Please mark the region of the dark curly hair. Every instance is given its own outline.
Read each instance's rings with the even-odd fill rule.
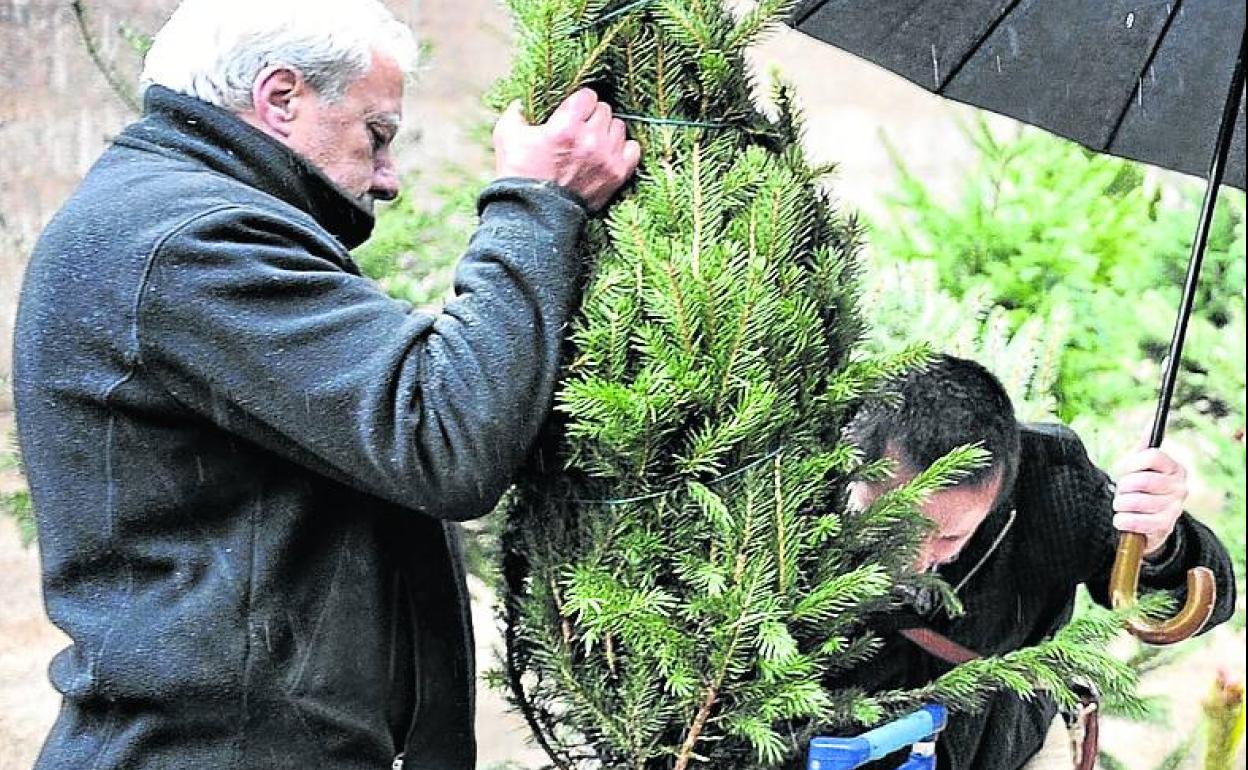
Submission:
[[[973,470],[960,484],[968,487],[987,483],[1001,474],[1000,496],[1008,496],[1017,476],[1020,450],[1019,428],[1009,396],[997,378],[983,366],[973,361],[939,353],[924,367],[913,370],[892,385],[886,397],[865,405],[849,424],[849,437],[859,447],[868,463],[891,455],[901,463],[903,472],[918,473],[957,446],[978,443],[991,454],[992,464]]]

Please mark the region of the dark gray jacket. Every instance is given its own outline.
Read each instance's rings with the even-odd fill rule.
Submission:
[[[474,767],[472,643],[454,524],[489,512],[527,453],[552,399],[562,335],[582,274],[576,255],[585,210],[569,193],[530,180],[502,180],[486,188],[480,199],[481,225],[456,273],[456,298],[435,316],[390,299],[360,274],[347,253],[371,231],[372,217],[301,158],[231,115],[191,98],[153,87],[142,119],[123,132],[44,232],[28,268],[17,322],[14,378],[20,439],[37,513],[47,614],[74,642],[52,661],[50,678],[65,699],[37,768],[239,770],[383,769],[406,747],[410,769],[469,770]]]
[[[1113,487],[1108,477],[1093,465],[1076,433],[1059,425],[1023,425],[1019,474],[1011,497],[988,516],[958,559],[940,572],[958,592],[966,612],[954,620],[941,611],[923,619],[923,624],[984,655],[1000,654],[1042,642],[1071,620],[1077,587],[1083,584],[1097,602],[1109,607],[1108,582],[1119,534],[1113,526]],[[994,697],[983,712],[954,716],[938,744],[938,766],[944,770],[1017,770],[1038,751],[1058,708],[1048,697],[1025,702],[1007,693]],[[1236,605],[1235,572],[1225,548],[1207,527],[1184,513],[1165,549],[1153,563],[1146,562],[1140,578],[1142,587],[1173,592],[1181,601],[1185,596],[1186,569],[1200,564],[1214,570],[1218,598],[1206,630],[1229,619]],[[888,627],[911,625],[906,618],[891,618],[879,624],[885,633],[885,649],[853,675],[856,683],[872,690],[922,686],[952,667],[903,638],[887,633]]]

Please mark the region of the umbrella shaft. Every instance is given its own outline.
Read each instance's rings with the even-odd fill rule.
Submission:
[[[1176,383],[1187,327],[1193,308],[1200,273],[1218,193],[1234,133],[1235,121],[1245,84],[1244,65],[1246,38],[1241,34],[1241,43],[1222,117],[1217,141],[1208,176],[1208,184],[1200,214],[1187,270],[1182,300],[1165,365],[1149,446],[1159,448],[1164,437],[1166,422]]]

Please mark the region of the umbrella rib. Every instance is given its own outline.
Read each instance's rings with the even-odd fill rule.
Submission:
[[[1015,10],[1022,0],[1011,0],[1010,4],[1002,12],[998,14],[996,18],[965,51],[962,57],[946,76],[938,82],[935,93],[943,94],[945,89],[960,72],[984,43],[991,37],[1008,16]]]
[[[1112,146],[1125,120],[1137,90],[1142,89],[1142,83],[1143,73],[1147,72],[1152,65],[1166,36],[1169,32],[1173,22],[1177,17],[1184,0],[1173,0],[1173,4],[1168,4],[1169,12],[1164,24],[1154,41],[1151,49],[1137,77],[1137,85],[1128,93],[1102,149],[1107,150]]]
[[[795,28],[799,28],[803,24],[815,13],[823,7],[829,0],[816,0],[810,7],[799,12],[794,19],[791,25]]]

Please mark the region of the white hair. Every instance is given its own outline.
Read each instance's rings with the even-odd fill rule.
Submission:
[[[374,53],[392,60],[407,75],[414,73],[420,53],[414,34],[378,0],[183,0],[154,38],[139,82],[142,90],[156,84],[238,113],[252,108],[252,89],[257,76],[268,66],[286,66],[299,72],[318,95],[331,102],[339,100],[349,85],[369,72]]]

